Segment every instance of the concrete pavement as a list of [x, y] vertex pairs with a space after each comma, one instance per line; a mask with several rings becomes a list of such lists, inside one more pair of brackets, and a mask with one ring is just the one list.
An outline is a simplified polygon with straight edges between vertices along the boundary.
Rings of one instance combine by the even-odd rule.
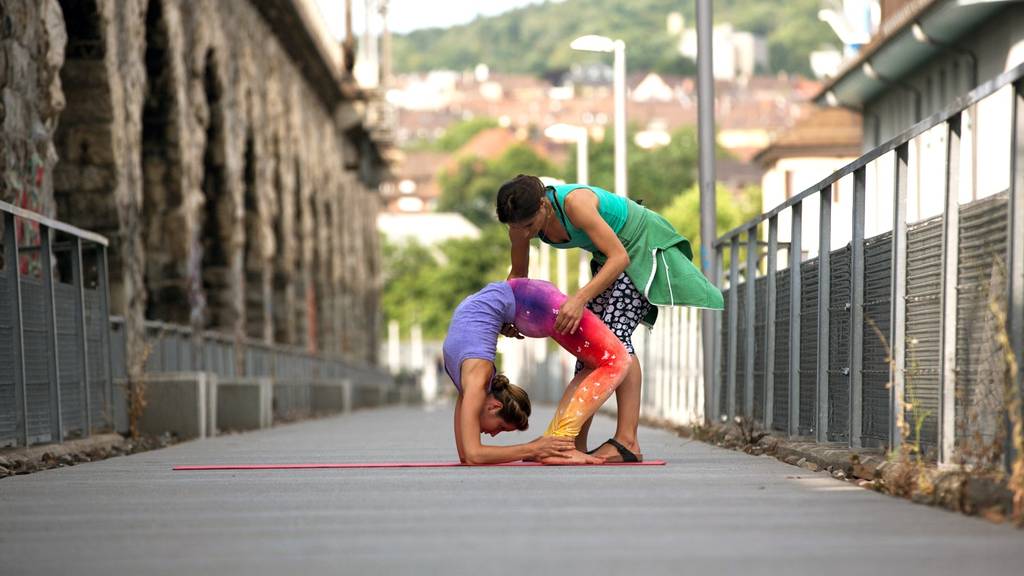
[[[185, 443], [161, 450], [0, 480], [0, 573], [5, 574], [417, 574], [735, 574], [1024, 574], [1024, 532], [879, 495], [768, 458], [727, 451], [651, 429], [641, 430], [645, 456], [669, 460], [668, 467], [560, 468], [556, 467], [192, 472], [171, 472], [173, 464], [266, 463], [453, 460], [450, 407], [369, 410], [252, 433]], [[543, 430], [551, 411], [536, 410], [532, 432], [499, 436], [499, 441], [524, 441]], [[596, 420], [591, 443], [608, 438], [614, 422], [603, 417]]]

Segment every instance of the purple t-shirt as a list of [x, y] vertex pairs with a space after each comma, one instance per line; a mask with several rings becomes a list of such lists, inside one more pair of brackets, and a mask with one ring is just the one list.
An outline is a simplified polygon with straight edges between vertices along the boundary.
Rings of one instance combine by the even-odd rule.
[[494, 282], [463, 300], [455, 310], [443, 346], [445, 368], [457, 388], [461, 393], [461, 363], [467, 359], [483, 359], [495, 363], [497, 340], [502, 324], [514, 322], [516, 306], [515, 297], [510, 285], [506, 282]]

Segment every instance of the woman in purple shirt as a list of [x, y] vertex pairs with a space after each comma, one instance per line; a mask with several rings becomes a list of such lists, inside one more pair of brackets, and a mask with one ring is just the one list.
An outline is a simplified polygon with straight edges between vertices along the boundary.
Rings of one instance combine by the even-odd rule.
[[[570, 334], [558, 333], [553, 326], [560, 307], [567, 297], [548, 282], [518, 278], [490, 284], [464, 300], [455, 310], [443, 348], [445, 368], [459, 392], [455, 413], [455, 439], [461, 461], [470, 464], [493, 464], [521, 460], [536, 460], [549, 464], [600, 464], [603, 460], [576, 450], [574, 441], [582, 426], [622, 382], [630, 365], [630, 357], [623, 344], [597, 316], [588, 311], [584, 312], [578, 330]], [[498, 333], [508, 324], [514, 324], [522, 335], [533, 337], [551, 337], [580, 360], [584, 368], [570, 383], [544, 436], [526, 444], [510, 446], [483, 446], [479, 435], [527, 429], [531, 407], [527, 393], [496, 372], [494, 365]]]

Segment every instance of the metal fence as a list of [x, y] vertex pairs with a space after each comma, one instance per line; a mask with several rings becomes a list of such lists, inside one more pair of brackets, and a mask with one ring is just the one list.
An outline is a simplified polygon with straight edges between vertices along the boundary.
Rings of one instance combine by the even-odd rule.
[[[376, 404], [379, 396], [388, 389], [393, 378], [382, 369], [339, 357], [309, 351], [300, 347], [274, 344], [248, 339], [238, 340], [221, 332], [205, 331], [196, 339], [189, 327], [148, 320], [145, 324], [145, 358], [144, 371], [148, 374], [200, 372], [216, 375], [220, 381], [269, 378], [273, 381], [273, 413], [276, 418], [290, 418], [314, 412], [313, 385], [328, 381], [338, 382], [346, 380], [354, 384], [354, 402], [359, 406]], [[124, 319], [111, 318], [112, 348], [115, 382], [124, 384], [126, 365]], [[125, 391], [123, 386], [115, 386], [115, 415], [119, 430], [126, 428]]]
[[[106, 238], [1, 202], [2, 254], [0, 261], [0, 447], [56, 442], [106, 431], [128, 429], [125, 382], [128, 363], [124, 319], [110, 317]], [[274, 381], [274, 417], [312, 413], [314, 385], [327, 381], [353, 381], [356, 406], [375, 404], [383, 392], [390, 392], [391, 377], [375, 367], [294, 347], [233, 338], [216, 332], [205, 332], [195, 339], [190, 328], [155, 322], [145, 322], [146, 373], [207, 372], [224, 379], [269, 377]]]
[[[959, 98], [947, 111], [932, 116], [772, 210], [721, 236], [716, 243], [718, 285], [725, 286], [726, 311], [716, 317], [716, 343], [711, 358], [717, 371], [709, 389], [713, 418], [753, 417], [772, 430], [791, 436], [858, 447], [894, 447], [911, 440], [940, 462], [947, 462], [974, 437], [992, 438], [1005, 414], [1004, 379], [1009, 367], [999, 338], [1006, 335], [1019, 367], [1024, 340], [1024, 66], [1018, 66]], [[1009, 97], [1009, 120], [997, 128], [1009, 131], [1008, 188], [981, 199], [972, 199], [981, 157], [1007, 154], [1002, 139], [981, 140], [974, 126], [976, 106], [998, 94]], [[916, 204], [916, 219], [908, 210], [908, 182], [914, 180], [917, 203], [932, 197], [941, 202], [941, 213], [927, 218]], [[878, 204], [872, 213], [891, 213], [891, 228], [866, 239], [867, 230], [880, 228], [866, 217], [869, 196]], [[930, 162], [918, 149], [929, 133], [942, 143], [942, 162]], [[838, 211], [833, 199], [840, 188], [853, 193], [851, 202]], [[833, 247], [838, 221], [848, 233], [848, 243]], [[965, 120], [970, 121], [971, 147], [961, 146]], [[779, 240], [783, 221], [788, 221], [788, 244]], [[999, 325], [997, 310], [1008, 310], [1007, 325]], [[816, 215], [818, 226], [809, 232], [803, 222]], [[723, 263], [728, 261], [728, 283], [722, 283]], [[960, 201], [964, 190], [971, 193], [971, 201]], [[1022, 393], [1020, 375], [1012, 385]]]
[[[226, 334], [205, 330], [199, 338], [193, 338], [193, 331], [189, 327], [148, 320], [145, 324], [146, 351], [144, 370], [149, 373], [201, 371], [214, 374], [221, 378], [269, 377], [281, 382], [304, 381], [319, 379], [338, 379], [352, 377], [370, 379], [382, 376], [384, 372], [373, 366], [360, 364], [348, 359], [310, 351], [299, 347], [268, 343], [249, 339], [238, 340]], [[116, 378], [124, 378], [126, 362], [124, 342], [124, 320], [115, 316], [111, 321], [111, 331], [115, 335], [113, 351]]]
[[108, 323], [107, 240], [100, 236], [1, 202], [3, 248], [0, 266], [0, 446], [60, 441], [112, 428], [112, 380]]

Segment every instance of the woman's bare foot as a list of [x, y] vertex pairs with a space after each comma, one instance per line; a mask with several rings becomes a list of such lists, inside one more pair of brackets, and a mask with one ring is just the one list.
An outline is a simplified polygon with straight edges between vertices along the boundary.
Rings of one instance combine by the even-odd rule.
[[605, 460], [599, 457], [587, 454], [578, 450], [573, 450], [564, 452], [564, 456], [558, 456], [541, 459], [540, 462], [546, 465], [576, 465], [603, 464]]
[[[613, 463], [624, 462], [625, 460], [617, 447], [606, 441], [593, 452], [593, 456], [602, 457], [606, 463]], [[617, 440], [624, 448], [636, 456], [637, 462], [643, 462], [643, 457], [638, 442], [623, 442]]]

